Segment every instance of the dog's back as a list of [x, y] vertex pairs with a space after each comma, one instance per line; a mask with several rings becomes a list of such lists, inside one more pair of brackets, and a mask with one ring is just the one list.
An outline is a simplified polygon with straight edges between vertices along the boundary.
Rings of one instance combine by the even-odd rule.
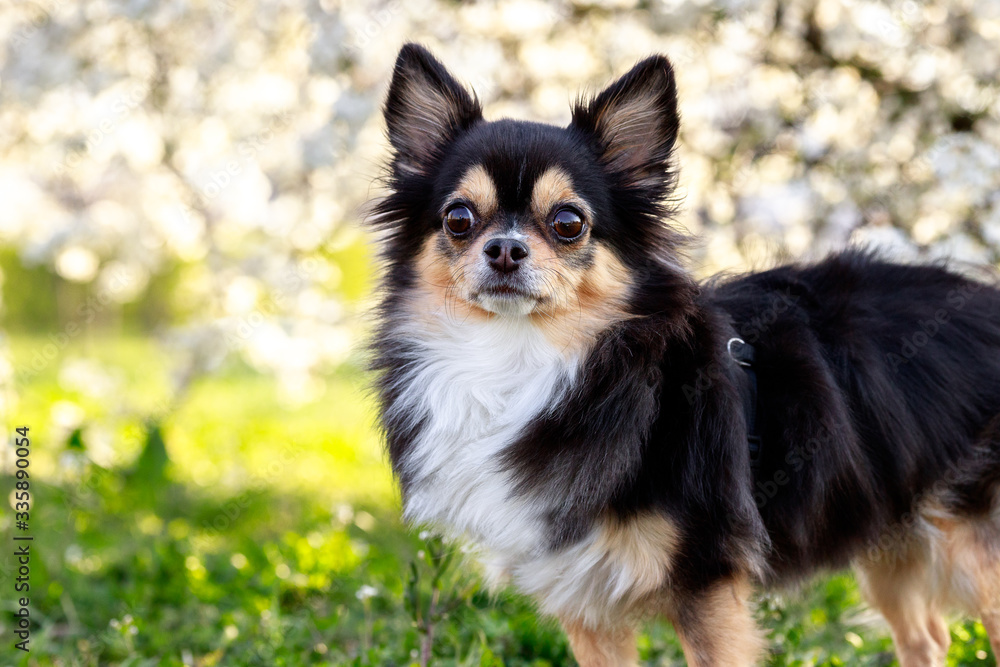
[[755, 497], [774, 546], [769, 561], [775, 580], [784, 580], [823, 567], [839, 567], [853, 561], [868, 595], [892, 623], [902, 650], [919, 639], [915, 655], [943, 652], [949, 638], [938, 611], [955, 606], [982, 617], [995, 636], [1000, 629], [996, 610], [1000, 602], [1000, 291], [994, 285], [966, 278], [942, 267], [892, 264], [865, 252], [849, 252], [814, 265], [784, 267], [733, 280], [713, 288], [709, 297], [732, 315], [736, 331], [755, 347], [762, 437], [761, 461], [755, 476]]

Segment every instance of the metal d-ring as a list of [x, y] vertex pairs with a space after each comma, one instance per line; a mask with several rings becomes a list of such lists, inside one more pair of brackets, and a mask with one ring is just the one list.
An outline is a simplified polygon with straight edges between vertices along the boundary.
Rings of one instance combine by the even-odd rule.
[[736, 343], [745, 346], [746, 342], [742, 338], [736, 337], [731, 337], [727, 343], [727, 350], [732, 359], [738, 364], [745, 367], [749, 367], [750, 363], [742, 359], [735, 354], [733, 350], [733, 344]]

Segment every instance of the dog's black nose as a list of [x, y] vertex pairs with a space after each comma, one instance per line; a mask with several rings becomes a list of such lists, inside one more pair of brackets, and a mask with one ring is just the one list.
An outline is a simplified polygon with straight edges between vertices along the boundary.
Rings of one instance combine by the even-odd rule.
[[521, 261], [529, 255], [528, 247], [520, 241], [509, 238], [494, 238], [487, 242], [483, 249], [489, 260], [490, 266], [499, 272], [504, 274], [511, 273], [517, 269]]

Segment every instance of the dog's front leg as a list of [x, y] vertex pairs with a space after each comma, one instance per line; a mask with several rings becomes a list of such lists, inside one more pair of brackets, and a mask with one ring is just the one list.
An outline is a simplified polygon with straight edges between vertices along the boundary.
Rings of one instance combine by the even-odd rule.
[[689, 667], [747, 667], [757, 664], [763, 653], [765, 645], [763, 637], [755, 623], [749, 601], [751, 588], [745, 579], [739, 578], [719, 582], [696, 594], [678, 597], [674, 602], [671, 617], [682, 645]]
[[563, 620], [562, 624], [568, 636], [573, 653], [580, 667], [634, 667], [637, 663], [638, 658], [633, 630], [627, 627], [599, 628], [590, 627], [580, 622]]

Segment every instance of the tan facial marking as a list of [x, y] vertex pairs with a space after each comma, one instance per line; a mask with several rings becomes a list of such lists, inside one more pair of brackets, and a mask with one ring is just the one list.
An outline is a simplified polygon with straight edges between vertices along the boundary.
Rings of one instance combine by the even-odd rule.
[[566, 267], [562, 264], [561, 257], [542, 235], [541, 231], [536, 226], [525, 226], [517, 231], [527, 239], [523, 239], [530, 249], [532, 265], [536, 268], [548, 272], [547, 276], [549, 285], [555, 285], [555, 271], [564, 272]]
[[738, 577], [731, 580], [718, 583], [694, 600], [688, 601], [683, 609], [677, 610], [673, 620], [689, 667], [704, 667], [724, 665], [728, 667], [747, 667], [757, 664], [765, 648], [764, 640], [755, 623], [749, 603], [751, 588], [745, 577]]
[[411, 313], [427, 326], [437, 326], [437, 316], [443, 314], [457, 321], [461, 321], [471, 318], [485, 318], [491, 315], [463, 298], [461, 277], [464, 267], [460, 265], [455, 268], [437, 246], [441, 237], [433, 235], [426, 240], [415, 263], [416, 273], [418, 283], [410, 304]]
[[[615, 321], [628, 317], [626, 306], [632, 283], [629, 271], [610, 249], [600, 244], [591, 246], [592, 260], [587, 267], [577, 267], [567, 260], [566, 253], [575, 251], [553, 242], [540, 225], [524, 225], [517, 231], [530, 248], [530, 258], [524, 269], [535, 277], [528, 286], [538, 291], [540, 299], [530, 317], [553, 343], [570, 354], [581, 352], [592, 343], [599, 332]], [[482, 274], [483, 247], [493, 236], [486, 231], [464, 245], [455, 257], [442, 248], [440, 236], [430, 237], [423, 246], [415, 266], [420, 283], [413, 300], [415, 310], [424, 313], [443, 313], [463, 320], [468, 317], [487, 318], [493, 315], [472, 301], [475, 277]], [[571, 203], [589, 217], [589, 208], [573, 191], [568, 175], [560, 169], [550, 168], [535, 182], [531, 206], [539, 221], [545, 219], [553, 207], [561, 203]], [[451, 198], [467, 201], [475, 207], [480, 217], [487, 217], [499, 210], [496, 184], [482, 165], [475, 165], [464, 174]]]
[[[600, 244], [594, 245], [592, 265], [586, 268], [578, 268], [563, 260], [561, 254], [539, 236], [532, 234], [531, 245], [533, 252], [538, 252], [538, 266], [546, 272], [546, 281], [550, 292], [549, 297], [532, 315], [537, 326], [541, 327], [556, 346], [570, 350], [577, 350], [592, 342], [596, 334], [613, 322], [627, 317], [625, 306], [631, 285], [629, 272], [612, 251]], [[562, 204], [572, 204], [582, 212], [588, 225], [594, 224], [592, 211], [585, 201], [575, 192], [571, 177], [562, 169], [550, 166], [534, 183], [531, 200], [531, 209], [537, 220], [545, 221], [553, 209]]]
[[496, 211], [498, 204], [496, 185], [491, 177], [482, 165], [475, 165], [466, 172], [453, 194], [452, 199], [464, 199], [472, 204], [480, 216], [488, 217]]
[[588, 205], [574, 190], [571, 177], [563, 170], [557, 167], [550, 167], [534, 182], [531, 199], [531, 210], [539, 220], [546, 220], [553, 207], [559, 204], [572, 204], [581, 210], [587, 218], [591, 218], [592, 213]]
[[[579, 350], [592, 343], [596, 335], [610, 324], [629, 317], [626, 308], [632, 285], [630, 273], [612, 251], [601, 244], [594, 244], [592, 265], [586, 269], [579, 269], [554, 259], [552, 264], [555, 268], [549, 273], [552, 294], [549, 301], [543, 304], [531, 315], [536, 325], [542, 329], [554, 345], [569, 350]], [[533, 241], [532, 249], [538, 245]]]

